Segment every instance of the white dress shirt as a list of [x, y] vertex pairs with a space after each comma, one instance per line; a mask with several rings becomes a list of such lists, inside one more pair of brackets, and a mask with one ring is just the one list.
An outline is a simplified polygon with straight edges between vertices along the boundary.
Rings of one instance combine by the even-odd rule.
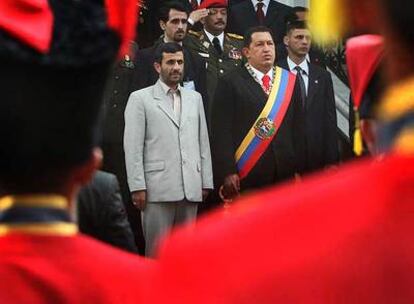
[[309, 78], [309, 66], [307, 61], [306, 58], [298, 65], [291, 60], [288, 55], [287, 59], [289, 70], [296, 75], [297, 73], [297, 69], [296, 71], [295, 67], [298, 66], [302, 69], [302, 77], [304, 81], [306, 91], [306, 95], [308, 94]]
[[224, 32], [223, 32], [219, 35], [218, 36], [214, 36], [214, 35], [205, 30], [204, 31], [208, 38], [211, 43], [213, 43], [213, 39], [216, 37], [218, 38], [220, 45], [223, 51], [224, 47]]
[[256, 12], [257, 10], [257, 5], [260, 1], [261, 2], [264, 4], [263, 7], [263, 11], [265, 15], [266, 16], [269, 5], [271, 0], [265, 0], [261, 1], [255, 0], [251, 0], [254, 8]]
[[178, 85], [176, 90], [173, 90], [161, 80], [160, 83], [163, 90], [167, 97], [168, 96], [171, 100], [171, 105], [175, 115], [178, 121], [180, 121], [181, 115], [181, 94], [180, 89], [181, 89], [180, 85]]
[[[256, 82], [257, 81], [261, 86], [263, 86], [262, 79], [265, 74], [256, 69], [252, 66], [250, 65], [254, 73], [257, 78]], [[271, 68], [266, 74], [267, 75], [270, 77], [270, 82], [272, 85], [273, 81], [273, 68]]]

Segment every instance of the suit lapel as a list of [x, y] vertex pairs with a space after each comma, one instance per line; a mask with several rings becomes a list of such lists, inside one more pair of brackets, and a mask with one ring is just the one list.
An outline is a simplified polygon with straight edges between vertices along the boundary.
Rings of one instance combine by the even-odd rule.
[[189, 113], [190, 108], [189, 110], [190, 104], [188, 103], [192, 101], [189, 100], [189, 96], [188, 96], [186, 91], [184, 90], [180, 90], [181, 96], [181, 114], [179, 128], [182, 128], [186, 121]]
[[171, 100], [167, 98], [164, 93], [160, 83], [159, 79], [156, 84], [154, 86], [154, 98], [158, 103], [158, 107], [167, 115], [169, 119], [171, 119], [176, 126], [179, 127], [179, 124], [175, 116], [171, 102]]
[[255, 26], [259, 25], [256, 15], [256, 10], [251, 1], [246, 1], [243, 3], [245, 7], [241, 9], [240, 8], [240, 12], [244, 12], [247, 14], [243, 15], [242, 15], [245, 22], [245, 24], [250, 24], [251, 26]]
[[308, 64], [309, 66], [309, 75], [308, 92], [306, 105], [307, 109], [313, 102], [315, 93], [319, 90], [319, 85], [320, 87], [319, 80], [320, 75], [319, 72], [311, 65], [313, 64]]
[[276, 4], [274, 1], [270, 1], [269, 4], [268, 10], [267, 10], [265, 18], [265, 26], [270, 27], [271, 27], [272, 23], [277, 19], [277, 15], [279, 14], [277, 7], [276, 9]]
[[255, 96], [255, 100], [253, 100], [253, 102], [262, 104], [264, 105], [265, 104], [267, 100], [267, 96], [260, 85], [249, 73], [245, 67], [241, 75], [245, 81], [244, 82], [248, 90]]

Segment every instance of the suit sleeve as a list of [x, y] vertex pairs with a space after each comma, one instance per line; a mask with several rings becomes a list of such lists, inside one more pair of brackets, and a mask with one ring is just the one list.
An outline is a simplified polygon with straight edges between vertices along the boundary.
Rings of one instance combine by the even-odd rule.
[[238, 172], [236, 166], [234, 156], [235, 152], [233, 135], [232, 131], [234, 127], [235, 96], [233, 91], [234, 89], [226, 76], [219, 81], [216, 91], [212, 111], [212, 123], [211, 127], [212, 133], [211, 139], [212, 144], [213, 164], [213, 170], [215, 178], [216, 187], [222, 185], [225, 177], [230, 174], [235, 174]]
[[202, 185], [203, 189], [213, 189], [213, 176], [212, 167], [211, 154], [208, 131], [203, 104], [200, 95], [199, 102], [199, 123], [200, 121], [199, 130], [200, 149], [201, 163]]
[[337, 124], [336, 113], [335, 100], [332, 80], [331, 76], [328, 72], [326, 75], [327, 79], [325, 90], [327, 115], [326, 116], [326, 127], [324, 128], [326, 141], [325, 142], [325, 158], [327, 164], [334, 164], [338, 162], [339, 158], [338, 144], [337, 137]]
[[121, 197], [120, 192], [119, 184], [115, 176], [111, 175], [108, 182], [110, 191], [109, 194], [105, 199], [106, 212], [106, 217], [102, 224], [105, 228], [105, 237], [107, 238], [108, 242], [115, 246], [126, 250], [132, 252], [137, 252], [137, 248], [134, 241], [134, 238]]
[[124, 149], [125, 153], [125, 160], [127, 173], [128, 183], [131, 192], [146, 189], [143, 161], [143, 151], [144, 147], [146, 123], [144, 102], [143, 98], [139, 95], [139, 92], [135, 92], [130, 95], [126, 108], [125, 113]]

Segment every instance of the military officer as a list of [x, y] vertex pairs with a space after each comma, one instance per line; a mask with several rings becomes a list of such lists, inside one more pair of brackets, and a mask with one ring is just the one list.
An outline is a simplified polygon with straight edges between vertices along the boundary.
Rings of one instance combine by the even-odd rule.
[[231, 71], [242, 63], [242, 55], [241, 50], [243, 46], [243, 37], [235, 34], [225, 33], [225, 29], [227, 24], [227, 0], [204, 0], [198, 8], [206, 8], [210, 11], [208, 15], [200, 20], [203, 25], [203, 30], [196, 32], [190, 30], [188, 35], [183, 44], [193, 52], [196, 53], [205, 59], [207, 71], [206, 81], [208, 101], [206, 114], [209, 127], [210, 127], [211, 110], [217, 83], [221, 77]]

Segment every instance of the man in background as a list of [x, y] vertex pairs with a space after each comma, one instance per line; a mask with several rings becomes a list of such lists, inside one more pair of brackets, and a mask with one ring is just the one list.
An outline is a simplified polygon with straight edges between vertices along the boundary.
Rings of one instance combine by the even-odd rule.
[[303, 131], [304, 137], [301, 151], [302, 167], [300, 173], [306, 173], [325, 168], [329, 166], [337, 164], [339, 160], [339, 154], [337, 140], [337, 127], [334, 92], [332, 80], [329, 72], [311, 63], [307, 59], [312, 41], [311, 34], [306, 24], [302, 21], [294, 21], [287, 24], [287, 31], [284, 41], [288, 51], [288, 57], [278, 61], [278, 65], [288, 70], [297, 75], [297, 80], [300, 84], [303, 116], [305, 121], [303, 125], [304, 129]]
[[205, 103], [207, 106], [206, 116], [209, 127], [211, 128], [211, 110], [213, 106], [214, 97], [217, 85], [221, 78], [242, 64], [242, 57], [243, 37], [232, 33], [225, 33], [227, 22], [227, 0], [206, 0], [201, 4], [201, 8], [205, 8], [209, 10], [209, 15], [201, 19], [203, 26], [203, 30], [198, 32], [190, 30], [186, 39], [183, 44], [194, 53], [204, 58], [207, 68], [206, 83], [208, 99]]

